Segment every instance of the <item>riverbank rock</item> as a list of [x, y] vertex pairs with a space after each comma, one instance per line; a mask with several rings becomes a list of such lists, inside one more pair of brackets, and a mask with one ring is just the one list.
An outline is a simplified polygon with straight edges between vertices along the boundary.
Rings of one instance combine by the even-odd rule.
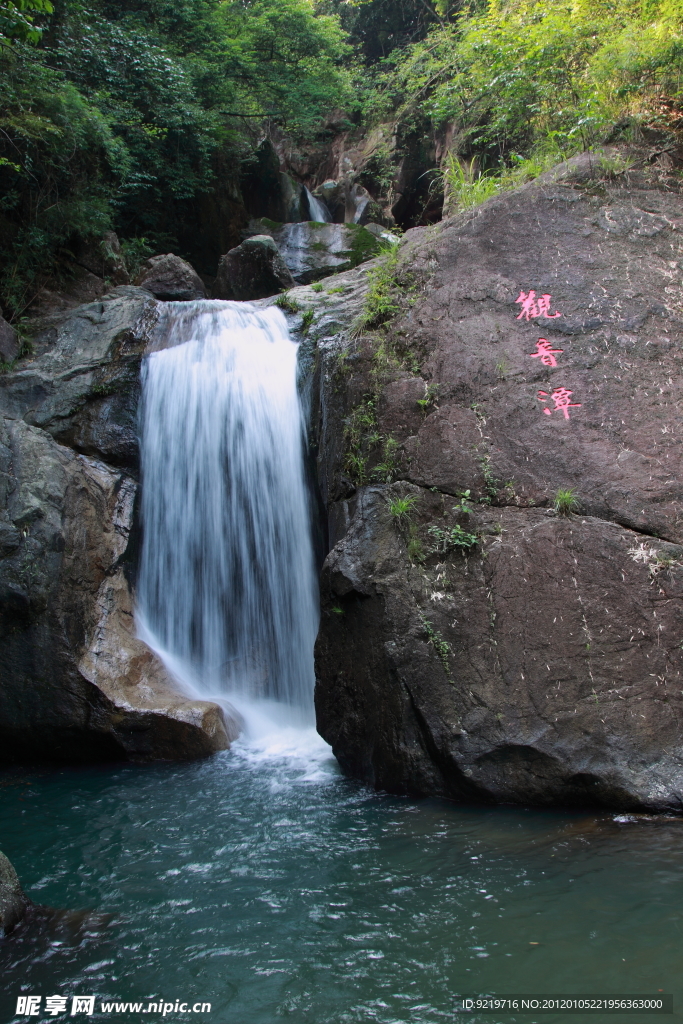
[[135, 521], [137, 451], [136, 418], [141, 357], [158, 340], [156, 333], [163, 308], [142, 289], [122, 286], [101, 301], [64, 316], [35, 340], [40, 355], [0, 378], [0, 710], [0, 759], [6, 762], [188, 759], [226, 748], [238, 729], [218, 705], [189, 699], [181, 693], [154, 653], [134, 635], [132, 586], [138, 530]]
[[205, 287], [200, 277], [189, 263], [172, 253], [152, 257], [146, 261], [136, 279], [136, 285], [149, 291], [158, 299], [164, 301], [189, 301], [206, 297]]
[[366, 314], [362, 337], [320, 345], [319, 481], [326, 506], [330, 548], [322, 575], [323, 614], [316, 652], [318, 727], [348, 773], [390, 792], [443, 795], [459, 800], [584, 805], [680, 812], [683, 808], [683, 513], [683, 455], [677, 413], [683, 394], [683, 285], [680, 267], [681, 185], [635, 151], [625, 154], [630, 170], [613, 176], [610, 160], [586, 153], [529, 184], [436, 226], [408, 232], [381, 310]]
[[272, 237], [265, 234], [258, 234], [248, 238], [221, 258], [214, 287], [214, 293], [217, 298], [241, 301], [247, 301], [265, 298], [279, 293], [293, 286], [295, 282]]
[[0, 850], [0, 935], [5, 936], [11, 933], [25, 915], [30, 902], [24, 894], [15, 870], [6, 856]]

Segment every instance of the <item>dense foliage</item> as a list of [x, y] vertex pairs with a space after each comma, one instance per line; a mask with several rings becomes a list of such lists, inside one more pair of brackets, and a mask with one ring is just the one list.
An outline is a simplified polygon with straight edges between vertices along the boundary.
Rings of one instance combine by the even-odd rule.
[[618, 127], [637, 130], [647, 126], [675, 133], [681, 126], [681, 73], [683, 69], [683, 3], [679, 0], [490, 0], [485, 4], [473, 4], [457, 13], [441, 10], [440, 20], [422, 39], [391, 55], [378, 76], [373, 99], [375, 119], [426, 120], [438, 129], [448, 124], [456, 126], [455, 149], [464, 155], [476, 154], [483, 167], [508, 164], [535, 151], [563, 155], [598, 143]]
[[[183, 248], [182, 242], [212, 207], [200, 204], [220, 186], [227, 196], [266, 130], [286, 135], [288, 145], [314, 149], [340, 129], [363, 133], [384, 124], [381, 146], [367, 163], [360, 182], [386, 194], [391, 191], [403, 140], [422, 149], [419, 182], [446, 183], [461, 204], [479, 201], [504, 183], [515, 183], [557, 158], [613, 138], [640, 138], [650, 130], [674, 138], [682, 131], [683, 0], [0, 0], [0, 302], [17, 318], [45, 280], [62, 271], [80, 243], [113, 227], [133, 253]], [[430, 155], [430, 140], [441, 139], [439, 167]]]
[[[296, 139], [313, 136], [330, 112], [349, 96], [349, 76], [343, 65], [348, 49], [336, 16], [317, 13], [309, 0], [55, 0], [53, 16], [44, 0], [0, 5], [0, 26], [11, 44], [0, 48], [0, 242], [2, 303], [20, 313], [43, 281], [63, 263], [62, 256], [81, 240], [113, 227], [125, 237], [147, 236], [155, 249], [174, 246], [174, 224], [196, 197], [211, 190], [219, 167], [236, 166], [252, 147], [251, 126], [269, 118]], [[44, 15], [45, 31], [37, 47], [38, 21], [30, 22], [30, 10]], [[28, 27], [22, 32], [19, 14]]]

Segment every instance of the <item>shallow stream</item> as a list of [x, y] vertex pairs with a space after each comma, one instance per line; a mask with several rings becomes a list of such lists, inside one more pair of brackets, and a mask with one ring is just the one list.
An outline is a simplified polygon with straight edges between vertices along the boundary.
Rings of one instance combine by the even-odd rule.
[[[17, 994], [97, 994], [97, 1014], [75, 1020], [160, 1019], [101, 1015], [99, 1001], [203, 1000], [213, 1004], [210, 1016], [168, 1015], [166, 1020], [204, 1020], [213, 1024], [271, 1024], [284, 1018], [303, 1024], [451, 1022], [454, 995], [481, 992], [673, 992], [682, 1006], [683, 870], [680, 821], [620, 815], [458, 807], [438, 800], [418, 801], [379, 795], [341, 777], [329, 751], [312, 730], [267, 731], [207, 761], [184, 765], [126, 766], [7, 773], [1, 778], [0, 834], [32, 900], [50, 907], [80, 912], [33, 922], [0, 944], [4, 1021], [12, 1020]], [[576, 1017], [491, 1015], [460, 1018], [469, 1022], [570, 1021]], [[681, 1020], [675, 1016], [589, 1016], [588, 1021]]]

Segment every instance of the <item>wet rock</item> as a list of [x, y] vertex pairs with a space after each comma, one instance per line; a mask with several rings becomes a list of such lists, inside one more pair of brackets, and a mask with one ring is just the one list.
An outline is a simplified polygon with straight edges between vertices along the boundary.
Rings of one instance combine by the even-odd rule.
[[145, 262], [135, 282], [137, 286], [145, 289], [150, 292], [157, 298], [164, 301], [189, 301], [206, 297], [205, 287], [200, 277], [189, 263], [172, 253], [153, 257]]
[[16, 417], [47, 431], [57, 440], [80, 451], [135, 472], [138, 458], [137, 419], [141, 354], [151, 342], [159, 321], [160, 305], [143, 289], [127, 286], [115, 289], [99, 301], [62, 314], [32, 339], [35, 349], [43, 352], [38, 358], [22, 363], [20, 369], [0, 377], [0, 410], [7, 416]]
[[31, 902], [25, 897], [15, 870], [6, 856], [0, 850], [0, 935], [8, 935], [24, 917]]
[[346, 191], [345, 182], [330, 179], [314, 190], [314, 195], [323, 201], [330, 212], [333, 223], [344, 223], [346, 220]]
[[236, 300], [250, 300], [264, 298], [286, 290], [294, 284], [294, 280], [271, 235], [259, 234], [249, 238], [223, 256], [219, 263], [214, 292], [217, 298]]
[[[323, 613], [317, 648], [318, 726], [347, 772], [392, 792], [446, 795], [461, 800], [570, 804], [676, 811], [683, 810], [682, 672], [683, 564], [677, 553], [683, 542], [683, 456], [675, 411], [683, 396], [682, 366], [677, 338], [683, 322], [683, 286], [680, 273], [680, 197], [644, 160], [619, 180], [600, 180], [599, 162], [587, 155], [431, 230], [408, 232], [395, 274], [394, 300], [403, 308], [382, 333], [383, 350], [395, 363], [379, 372], [374, 334], [321, 349], [318, 471], [332, 546], [323, 574]], [[581, 504], [579, 515], [549, 515], [557, 492], [572, 487]], [[387, 503], [400, 495], [416, 497], [412, 521], [393, 520]], [[350, 454], [348, 425], [363, 414], [371, 425]], [[418, 301], [404, 301], [407, 286]], [[387, 438], [393, 462], [387, 469]]]
[[113, 737], [128, 757], [135, 760], [196, 758], [229, 748], [230, 742], [239, 736], [241, 723], [238, 715], [211, 702], [189, 699], [181, 694], [158, 657], [136, 636], [130, 588], [121, 569], [101, 583], [95, 602], [96, 619], [84, 646], [84, 652], [78, 666], [80, 673], [104, 696], [97, 708], [98, 728]]
[[287, 224], [273, 231], [283, 259], [297, 283], [309, 283], [356, 266], [360, 263], [375, 256], [381, 247], [380, 240], [360, 226], [310, 222]]

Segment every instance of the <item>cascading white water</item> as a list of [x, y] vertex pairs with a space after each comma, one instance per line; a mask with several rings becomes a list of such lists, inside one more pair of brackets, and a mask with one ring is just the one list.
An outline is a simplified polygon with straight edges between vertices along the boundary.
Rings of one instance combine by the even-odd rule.
[[159, 652], [177, 677], [203, 696], [279, 701], [312, 717], [313, 648], [317, 627], [317, 598], [304, 464], [304, 424], [296, 385], [297, 345], [290, 339], [284, 315], [275, 307], [260, 311], [245, 303], [201, 301], [167, 304], [174, 320], [167, 347], [148, 356], [143, 365], [141, 420], [142, 517], [143, 536], [138, 591], [138, 621], [141, 635]]
[[321, 223], [330, 223], [332, 218], [325, 204], [314, 197], [307, 187], [305, 187], [306, 198], [309, 206], [310, 220]]

